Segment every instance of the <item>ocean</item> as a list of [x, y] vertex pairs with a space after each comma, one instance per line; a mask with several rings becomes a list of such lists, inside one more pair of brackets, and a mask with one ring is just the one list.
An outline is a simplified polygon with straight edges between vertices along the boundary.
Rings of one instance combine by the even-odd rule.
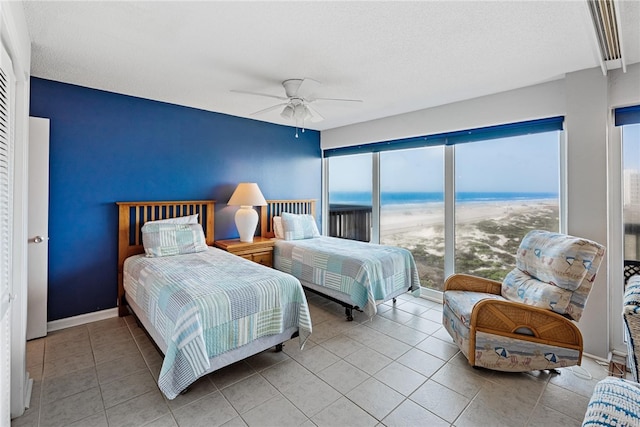
[[[512, 201], [525, 200], [558, 199], [558, 194], [551, 192], [458, 192], [456, 195], [456, 202], [463, 202]], [[437, 192], [381, 192], [381, 205], [416, 204], [443, 202], [443, 193]], [[330, 204], [341, 204], [370, 205], [372, 200], [372, 192], [330, 192], [329, 197]]]

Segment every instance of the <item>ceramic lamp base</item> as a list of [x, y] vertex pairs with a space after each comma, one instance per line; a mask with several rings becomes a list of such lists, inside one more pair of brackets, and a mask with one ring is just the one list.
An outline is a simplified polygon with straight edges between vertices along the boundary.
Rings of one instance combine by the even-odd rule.
[[241, 206], [235, 215], [235, 223], [240, 236], [240, 241], [249, 243], [252, 242], [258, 222], [258, 215], [252, 206]]

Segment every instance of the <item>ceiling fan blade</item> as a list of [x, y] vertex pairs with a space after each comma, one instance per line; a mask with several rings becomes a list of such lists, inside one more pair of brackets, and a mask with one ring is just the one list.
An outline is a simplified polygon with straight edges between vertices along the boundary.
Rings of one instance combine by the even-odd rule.
[[296, 92], [295, 96], [301, 98], [305, 99], [309, 98], [313, 99], [315, 98], [315, 94], [317, 90], [321, 85], [321, 83], [315, 80], [308, 78], [304, 78], [301, 83]]
[[315, 123], [324, 120], [324, 117], [315, 109], [308, 105], [306, 105], [306, 107], [310, 114], [310, 121]]
[[267, 108], [251, 113], [251, 115], [257, 115], [268, 112], [287, 105], [289, 103], [287, 102], [285, 103], [283, 103], [277, 104]]
[[256, 92], [241, 90], [233, 90], [233, 88], [230, 92], [247, 94], [260, 96], [273, 98], [281, 100], [287, 100], [288, 98], [286, 97], [268, 94]]
[[355, 102], [363, 102], [363, 100], [356, 99], [352, 99], [334, 98], [314, 98], [313, 101], [319, 100], [324, 101], [336, 101]]

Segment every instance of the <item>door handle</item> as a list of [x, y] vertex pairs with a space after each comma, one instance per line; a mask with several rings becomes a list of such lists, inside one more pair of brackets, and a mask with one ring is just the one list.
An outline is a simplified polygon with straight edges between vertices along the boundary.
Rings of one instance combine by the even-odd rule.
[[48, 238], [49, 237], [45, 238], [39, 235], [30, 240], [34, 243], [41, 243], [45, 241], [46, 238], [48, 240]]

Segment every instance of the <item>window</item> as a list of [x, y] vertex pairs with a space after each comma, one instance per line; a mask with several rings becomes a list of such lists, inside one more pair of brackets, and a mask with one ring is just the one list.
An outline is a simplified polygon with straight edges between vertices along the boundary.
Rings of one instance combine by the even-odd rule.
[[416, 262], [422, 287], [441, 289], [444, 277], [444, 145], [414, 149], [380, 152], [380, 190], [381, 194], [380, 213], [380, 244], [403, 247], [411, 251]]
[[524, 235], [530, 230], [539, 229], [559, 232], [559, 131], [543, 133], [455, 145], [455, 271], [501, 281], [514, 265], [516, 251]]
[[[532, 229], [560, 231], [560, 146], [563, 117], [544, 119], [363, 145], [325, 150], [328, 164], [328, 188], [332, 235], [349, 238], [359, 234], [359, 229], [369, 230], [372, 224], [379, 224], [379, 228], [360, 240], [376, 242], [377, 235], [381, 244], [404, 247], [412, 251], [417, 264], [422, 286], [441, 292], [445, 277], [455, 272], [465, 273], [500, 280], [513, 268], [516, 250], [525, 234]], [[369, 216], [360, 226], [352, 208], [364, 209]], [[380, 210], [376, 212], [378, 196]], [[335, 226], [335, 217], [341, 218]], [[339, 215], [340, 210], [349, 214]]]
[[372, 157], [369, 153], [335, 157], [329, 164], [328, 176], [329, 180], [329, 236], [369, 242], [371, 238], [372, 198]]
[[620, 108], [615, 110], [615, 124], [622, 127], [622, 155], [623, 183], [622, 187], [624, 236], [624, 260], [640, 261], [640, 106]]

